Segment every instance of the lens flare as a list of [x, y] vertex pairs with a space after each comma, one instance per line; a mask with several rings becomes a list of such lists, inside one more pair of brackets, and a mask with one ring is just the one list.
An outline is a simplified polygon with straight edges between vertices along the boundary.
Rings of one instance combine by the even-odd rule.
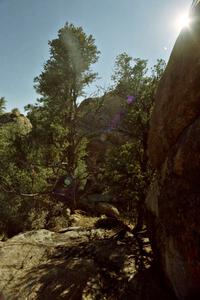
[[188, 13], [189, 12], [184, 12], [186, 13], [180, 14], [177, 18], [176, 23], [176, 27], [178, 31], [180, 31], [184, 28], [189, 28], [191, 23], [191, 19]]
[[127, 102], [128, 104], [132, 103], [135, 99], [135, 97], [131, 95], [127, 96]]

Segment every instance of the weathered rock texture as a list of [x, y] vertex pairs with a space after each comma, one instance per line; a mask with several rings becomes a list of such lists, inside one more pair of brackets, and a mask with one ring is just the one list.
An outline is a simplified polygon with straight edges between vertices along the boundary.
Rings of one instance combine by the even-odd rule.
[[[30, 231], [16, 236], [4, 242], [0, 242], [0, 299], [17, 300], [56, 300], [63, 299], [68, 300], [116, 299], [123, 300], [127, 299], [136, 300], [153, 300], [157, 299], [168, 300], [175, 300], [174, 296], [166, 287], [160, 273], [154, 265], [150, 267], [151, 259], [148, 254], [150, 250], [148, 242], [145, 242], [146, 238], [141, 236], [139, 240], [130, 236], [125, 237], [123, 241], [119, 241], [112, 237], [113, 233], [100, 229], [71, 227], [57, 233], [46, 230]], [[141, 241], [144, 247], [141, 253]]]
[[152, 116], [149, 140], [149, 153], [150, 159], [153, 165], [158, 171], [157, 179], [152, 183], [152, 187], [146, 201], [149, 212], [149, 222], [151, 229], [153, 246], [161, 261], [164, 270], [179, 299], [200, 299], [200, 223], [199, 219], [200, 211], [200, 3], [198, 1], [191, 11], [192, 24], [191, 28], [183, 30], [177, 40], [164, 75], [161, 81], [157, 92], [155, 108]]

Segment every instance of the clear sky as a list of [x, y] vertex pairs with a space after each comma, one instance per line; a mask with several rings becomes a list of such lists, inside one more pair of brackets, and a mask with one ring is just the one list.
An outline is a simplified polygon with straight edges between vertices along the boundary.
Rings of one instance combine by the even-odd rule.
[[24, 105], [35, 102], [38, 96], [35, 92], [33, 86], [33, 81], [34, 77], [40, 74], [44, 63], [48, 58], [49, 54], [48, 45], [48, 40], [55, 38], [59, 29], [67, 22], [71, 22], [77, 26], [82, 26], [84, 30], [87, 34], [92, 34], [95, 38], [97, 47], [102, 52], [99, 61], [94, 68], [102, 79], [96, 83], [106, 88], [109, 84], [116, 56], [124, 51], [135, 58], [138, 57], [148, 59], [151, 67], [156, 62], [156, 58], [164, 58], [167, 62], [178, 33], [175, 22], [179, 14], [188, 9], [192, 1], [190, 0], [0, 0], [0, 96], [4, 96], [7, 100], [7, 110], [16, 107], [23, 109]]

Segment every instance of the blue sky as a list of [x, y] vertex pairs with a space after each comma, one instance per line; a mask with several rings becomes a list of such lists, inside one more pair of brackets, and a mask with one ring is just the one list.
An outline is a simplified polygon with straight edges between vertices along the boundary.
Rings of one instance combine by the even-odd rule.
[[[157, 58], [163, 58], [167, 61], [177, 36], [178, 31], [174, 23], [180, 13], [188, 9], [192, 1], [188, 0], [100, 0], [0, 0], [0, 96], [4, 96], [7, 101], [7, 110], [16, 107], [23, 109], [24, 105], [35, 102], [38, 96], [35, 92], [33, 86], [33, 80], [35, 76], [39, 75], [42, 70], [44, 62], [48, 59], [49, 54], [48, 41], [56, 37], [58, 30], [67, 22], [71, 22], [77, 26], [82, 26], [84, 30], [87, 34], [92, 34], [95, 38], [97, 47], [102, 52], [99, 61], [94, 67], [101, 78], [96, 84], [106, 87], [109, 86], [111, 76], [116, 56], [122, 52], [126, 52], [135, 58], [138, 57], [148, 59], [150, 67], [155, 63]], [[88, 91], [90, 94], [95, 88], [95, 84]]]

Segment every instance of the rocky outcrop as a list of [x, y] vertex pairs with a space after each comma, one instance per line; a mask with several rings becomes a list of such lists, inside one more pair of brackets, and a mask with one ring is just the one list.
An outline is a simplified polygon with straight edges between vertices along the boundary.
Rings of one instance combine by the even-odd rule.
[[174, 296], [165, 286], [161, 275], [155, 266], [150, 267], [149, 244], [144, 247], [142, 253], [140, 250], [140, 243], [132, 237], [126, 237], [123, 241], [119, 241], [113, 237], [113, 231], [110, 235], [107, 231], [100, 229], [92, 229], [76, 227], [72, 227], [56, 233], [46, 230], [40, 230], [27, 232], [16, 236], [4, 242], [0, 242], [0, 299], [20, 300], [31, 299], [52, 300], [67, 299], [71, 300], [106, 299], [114, 299], [153, 300], [157, 299], [168, 300], [175, 300]]
[[110, 197], [106, 197], [106, 195], [94, 194], [90, 194], [92, 195], [89, 195], [85, 198], [81, 199], [79, 203], [77, 204], [79, 208], [86, 212], [90, 215], [97, 216], [105, 215], [108, 217], [114, 218], [118, 218], [120, 215], [119, 211], [116, 206], [112, 205], [114, 204], [109, 203]]
[[[59, 259], [58, 250], [64, 247], [69, 251], [78, 243], [84, 243], [92, 236], [91, 231], [86, 230], [71, 230], [68, 227], [68, 231], [64, 233], [57, 233], [46, 230], [42, 230], [27, 232], [16, 236], [5, 242], [0, 242], [0, 293], [0, 300], [3, 294], [6, 299], [81, 299], [79, 295], [81, 294], [88, 280], [90, 280], [90, 274], [95, 273], [95, 268], [93, 260], [81, 258], [79, 259], [72, 255], [69, 264], [66, 259]], [[75, 284], [77, 285], [75, 291], [70, 286]], [[94, 234], [101, 236], [100, 229]]]
[[186, 28], [182, 31], [177, 40], [165, 72], [158, 89], [156, 99], [156, 104], [151, 122], [151, 129], [149, 141], [149, 151], [151, 160], [155, 166], [160, 167], [167, 155], [169, 150], [176, 142], [182, 133], [184, 129], [188, 128], [200, 114], [200, 107], [199, 103], [200, 99], [200, 75], [200, 57], [199, 53], [200, 33], [199, 19], [200, 15], [199, 9], [200, 4], [198, 3], [191, 12], [192, 23], [190, 28]]
[[[98, 173], [103, 161], [104, 161], [106, 152], [110, 149], [117, 146], [121, 145], [127, 138], [121, 133], [115, 130], [120, 124], [123, 118], [125, 111], [124, 112], [126, 100], [110, 92], [99, 98], [89, 98], [82, 101], [79, 107], [80, 120], [79, 121], [79, 130], [81, 135], [85, 135], [88, 139], [87, 148], [87, 166], [89, 170], [89, 173], [94, 174]], [[93, 183], [92, 185], [96, 184], [95, 180], [95, 176], [93, 176]]]
[[200, 208], [200, 50], [200, 4], [198, 0], [191, 10], [191, 17], [192, 23], [190, 28], [185, 28], [181, 33], [177, 40], [164, 75], [160, 83], [157, 93], [155, 107], [152, 117], [149, 138], [149, 157], [154, 167], [157, 168], [157, 177], [153, 182], [147, 198], [146, 203], [148, 210], [148, 219], [152, 244], [170, 283], [173, 287], [179, 299], [200, 299], [200, 224], [199, 220]]
[[79, 107], [79, 113], [81, 117], [79, 125], [81, 131], [90, 134], [96, 134], [97, 136], [108, 129], [117, 113], [119, 113], [124, 105], [125, 100], [116, 95], [111, 93], [107, 93], [107, 94], [99, 98], [89, 98], [82, 101]]
[[0, 116], [0, 129], [4, 128], [4, 129], [8, 130], [12, 130], [12, 132], [16, 134], [25, 135], [29, 133], [32, 129], [32, 125], [29, 119], [22, 114], [16, 109], [15, 109], [11, 112], [5, 113], [1, 115]]
[[103, 215], [107, 215], [105, 216], [113, 218], [117, 218], [121, 215], [120, 214], [117, 208], [114, 206], [108, 203], [104, 202], [101, 202], [96, 204], [95, 209], [98, 213], [98, 214]]

